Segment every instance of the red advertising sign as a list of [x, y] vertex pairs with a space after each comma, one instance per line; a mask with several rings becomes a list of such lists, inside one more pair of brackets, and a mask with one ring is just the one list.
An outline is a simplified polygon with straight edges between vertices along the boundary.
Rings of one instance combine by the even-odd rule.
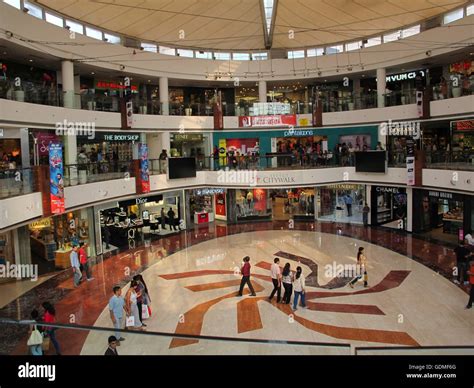
[[454, 124], [454, 129], [458, 131], [470, 131], [474, 130], [474, 120], [463, 120], [459, 121], [455, 121]]
[[215, 197], [215, 203], [216, 215], [224, 216], [225, 218], [226, 214], [226, 210], [225, 199], [226, 194], [224, 193], [220, 193], [222, 194], [216, 194]]
[[43, 132], [39, 132], [36, 136], [37, 143], [38, 147], [39, 156], [48, 156], [49, 154], [49, 147], [51, 143], [54, 143], [59, 141], [59, 137], [54, 133]]
[[[127, 87], [123, 84], [117, 83], [115, 82], [99, 81], [96, 84], [96, 89], [108, 89], [119, 90], [123, 90]], [[133, 92], [138, 92], [138, 87], [134, 85], [131, 85], [130, 88]]]
[[289, 125], [296, 126], [297, 121], [296, 119], [296, 115], [269, 115], [265, 116], [239, 116], [239, 127], [245, 127], [243, 128], [254, 127], [262, 127], [283, 126], [287, 126]]

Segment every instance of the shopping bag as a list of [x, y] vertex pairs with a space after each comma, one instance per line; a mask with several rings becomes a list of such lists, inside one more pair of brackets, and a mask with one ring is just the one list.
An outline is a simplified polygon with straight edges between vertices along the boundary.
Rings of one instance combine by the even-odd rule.
[[37, 329], [36, 324], [27, 342], [27, 345], [30, 346], [34, 346], [41, 345], [43, 342], [43, 336], [41, 332]]
[[150, 318], [152, 314], [152, 312], [151, 307], [148, 305], [148, 311]]
[[148, 309], [148, 306], [144, 304], [142, 306], [142, 319], [148, 319], [150, 317]]
[[134, 327], [135, 325], [135, 320], [134, 316], [130, 316], [126, 318], [126, 327]]
[[42, 348], [43, 352], [47, 352], [49, 350], [50, 344], [50, 339], [49, 337], [45, 337], [43, 340], [42, 344]]

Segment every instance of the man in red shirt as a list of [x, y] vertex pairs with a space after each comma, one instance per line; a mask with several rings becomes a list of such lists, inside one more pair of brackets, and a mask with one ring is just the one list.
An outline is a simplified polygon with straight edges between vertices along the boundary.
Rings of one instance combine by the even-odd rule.
[[470, 270], [466, 272], [469, 276], [470, 288], [470, 297], [468, 303], [466, 307], [468, 309], [472, 308], [472, 304], [474, 301], [474, 261], [471, 261], [470, 264]]
[[90, 281], [94, 279], [91, 276], [90, 266], [88, 260], [86, 248], [87, 248], [87, 244], [83, 243], [81, 243], [78, 253], [79, 257], [80, 265], [81, 263], [82, 268], [85, 272], [87, 280]]
[[241, 269], [242, 277], [242, 278], [239, 291], [238, 296], [242, 296], [244, 286], [247, 284], [251, 292], [250, 296], [256, 296], [255, 292], [252, 285], [250, 281], [250, 270], [251, 266], [249, 262], [251, 257], [247, 256], [242, 259], [244, 263]]

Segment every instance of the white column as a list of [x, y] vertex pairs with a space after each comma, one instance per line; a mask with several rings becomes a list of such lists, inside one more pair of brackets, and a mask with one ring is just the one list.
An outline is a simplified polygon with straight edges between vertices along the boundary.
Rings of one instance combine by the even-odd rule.
[[407, 220], [406, 231], [408, 232], [412, 232], [413, 230], [413, 189], [408, 187], [406, 188], [407, 198]]
[[80, 75], [75, 75], [74, 78], [74, 107], [77, 109], [81, 109], [81, 105], [80, 86]]
[[72, 61], [67, 60], [63, 60], [61, 64], [62, 85], [63, 95], [63, 106], [67, 108], [74, 108], [74, 65]]
[[168, 82], [168, 78], [166, 77], [160, 77], [159, 80], [159, 95], [161, 107], [161, 115], [169, 115], [169, 99]]
[[259, 86], [259, 102], [263, 103], [266, 102], [267, 102], [267, 85], [266, 81], [259, 81], [258, 88]]
[[378, 102], [377, 107], [380, 108], [385, 106], [385, 96], [384, 96], [386, 89], [386, 69], [384, 68], [380, 68], [382, 69], [377, 69], [376, 73], [377, 81], [377, 90]]

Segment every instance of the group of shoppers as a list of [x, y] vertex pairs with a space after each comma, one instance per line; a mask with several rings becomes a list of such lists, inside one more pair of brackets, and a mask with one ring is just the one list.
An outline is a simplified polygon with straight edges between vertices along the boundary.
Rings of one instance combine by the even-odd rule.
[[73, 270], [73, 279], [74, 287], [78, 287], [84, 277], [89, 281], [93, 280], [91, 269], [91, 264], [87, 254], [87, 244], [80, 241], [79, 245], [73, 245], [72, 250], [70, 254], [70, 258], [71, 266]]
[[[301, 306], [306, 308], [305, 297], [305, 278], [302, 272], [302, 268], [297, 265], [296, 273], [292, 273], [290, 263], [286, 263], [282, 272], [279, 264], [280, 262], [279, 258], [275, 258], [271, 268], [271, 274], [273, 286], [273, 289], [268, 299], [271, 301], [276, 293], [277, 295], [277, 303], [290, 304], [292, 295], [294, 290], [293, 310], [297, 310], [298, 302], [301, 298]], [[283, 298], [281, 298], [281, 285], [283, 284], [284, 291]]]

